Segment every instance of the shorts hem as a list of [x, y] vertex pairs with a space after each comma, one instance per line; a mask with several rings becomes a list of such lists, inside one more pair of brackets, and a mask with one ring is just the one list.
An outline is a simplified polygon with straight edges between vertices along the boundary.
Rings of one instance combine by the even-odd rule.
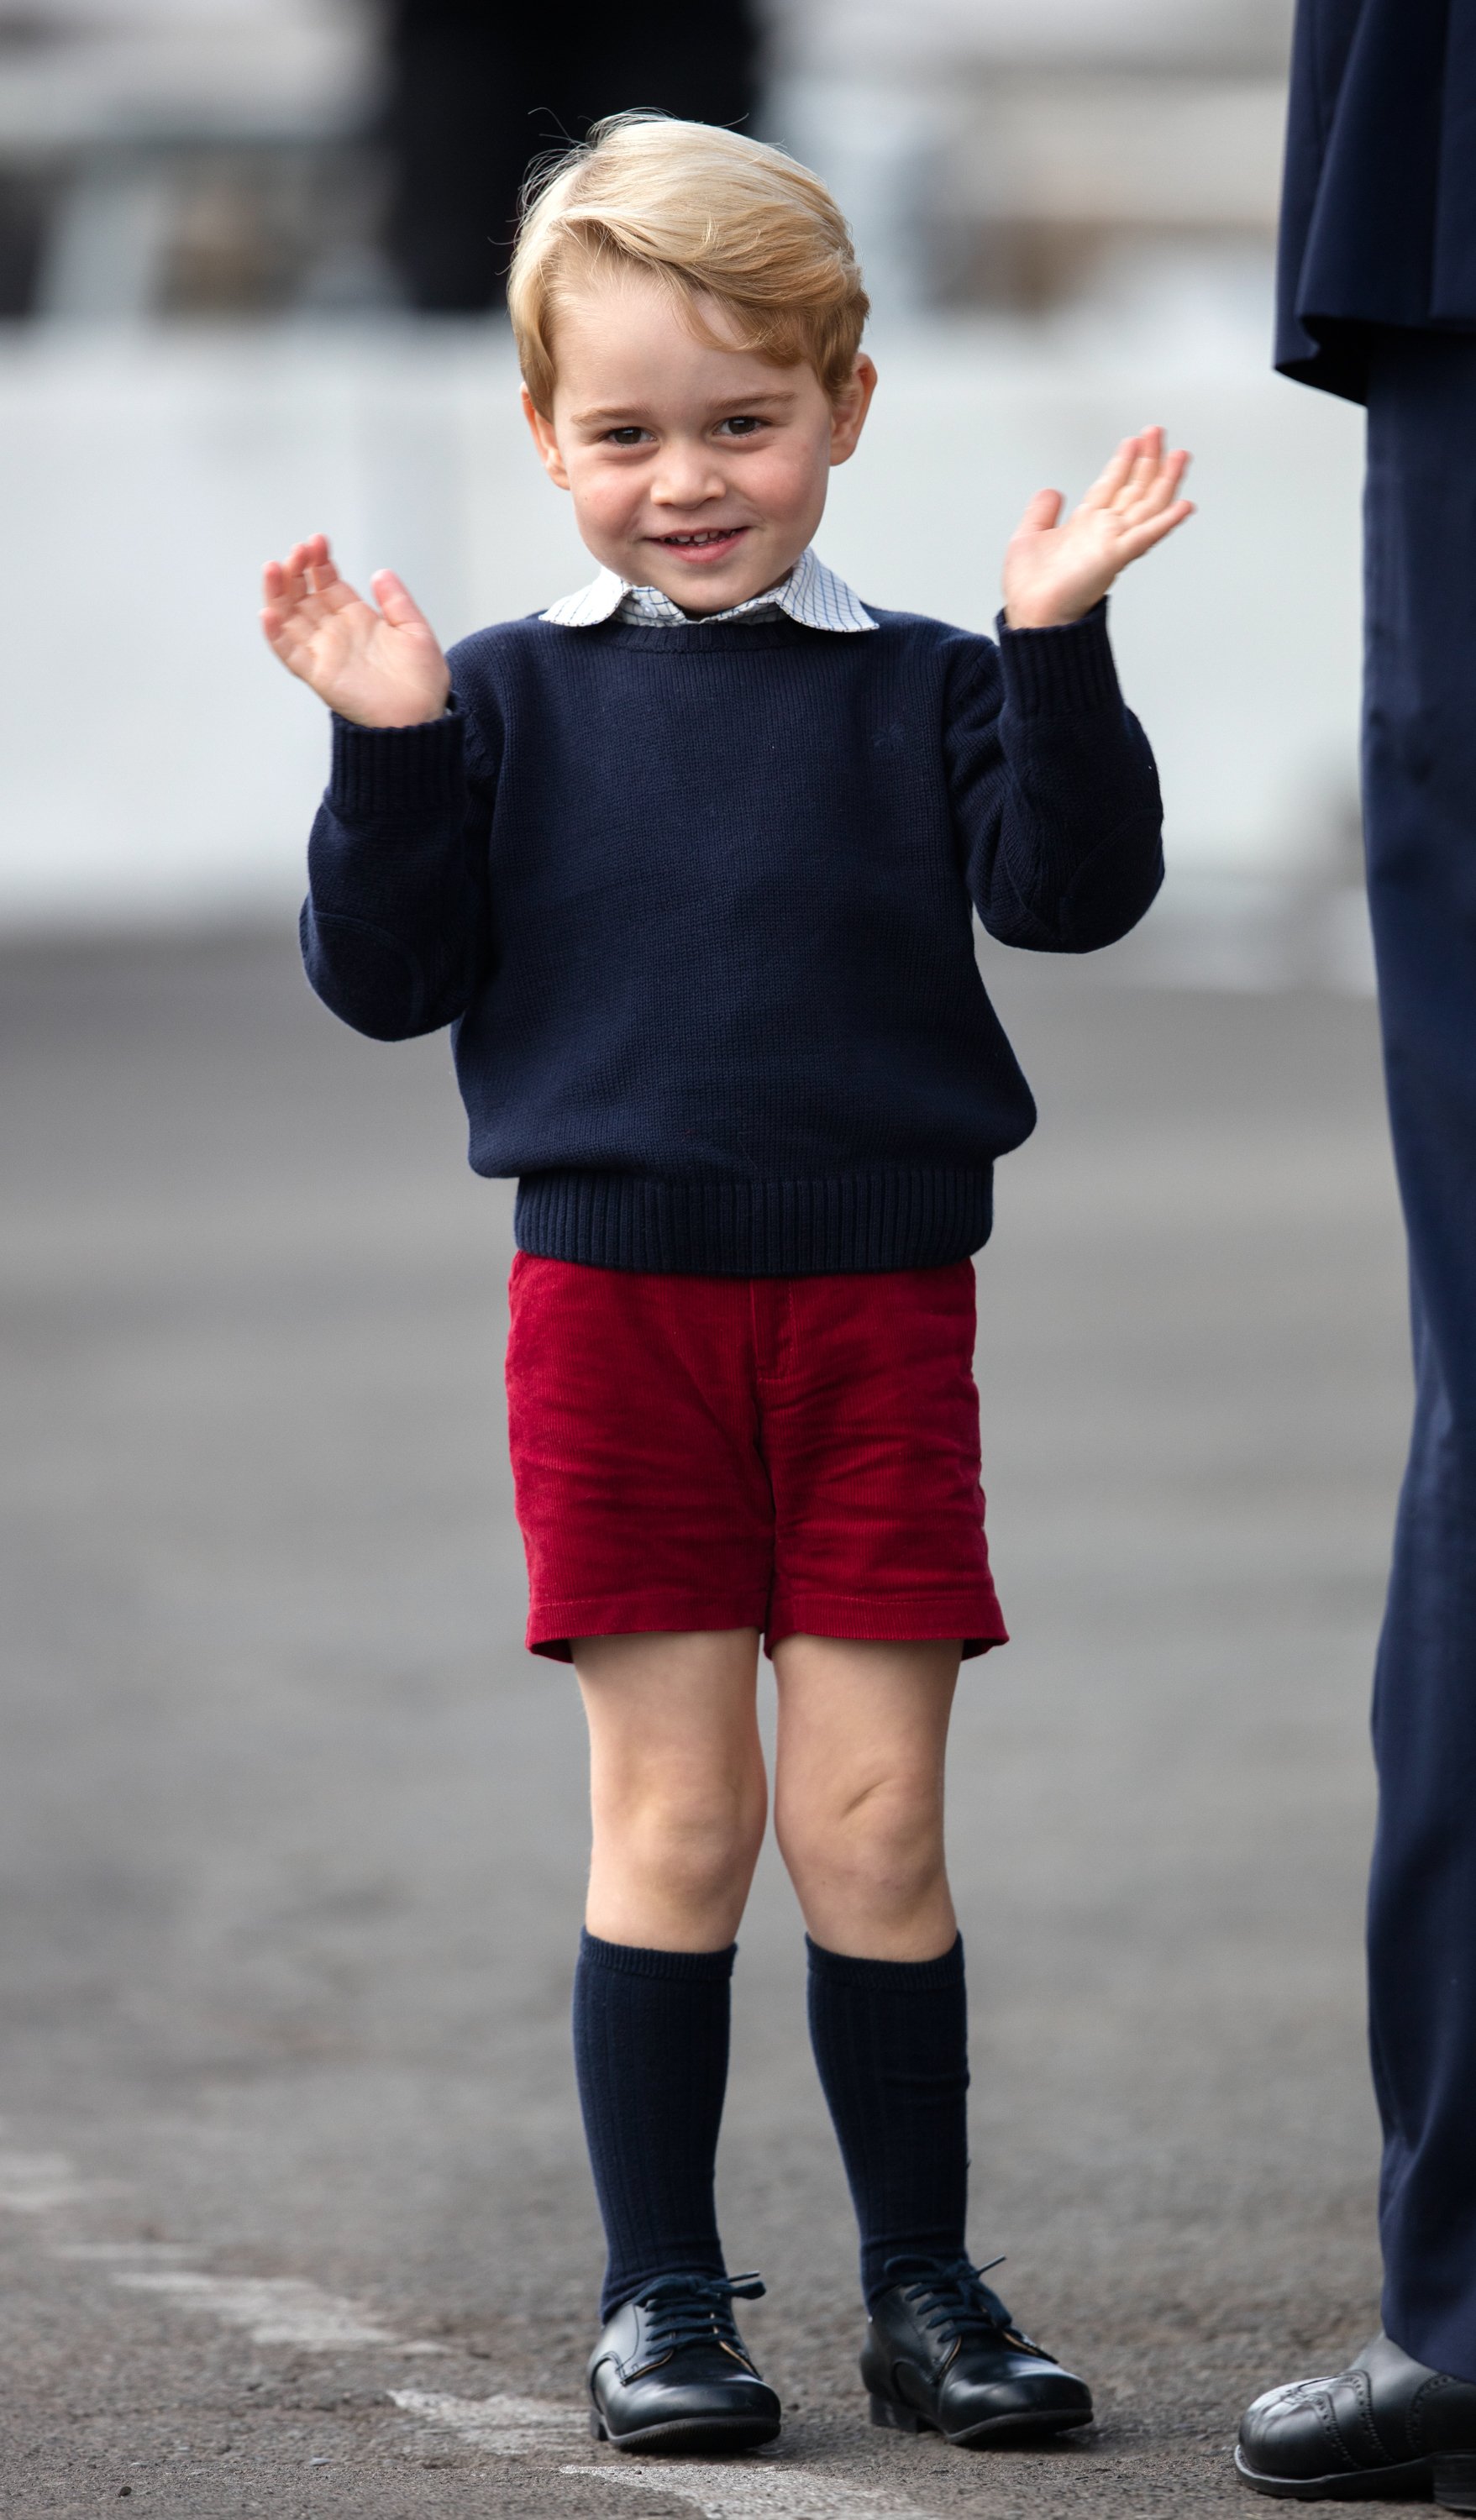
[[764, 1639], [764, 1650], [772, 1658], [775, 1645], [795, 1633], [846, 1641], [904, 1642], [961, 1641], [963, 1660], [973, 1658], [1008, 1642], [1008, 1634], [996, 1597], [973, 1590], [968, 1593], [892, 1596], [880, 1600], [830, 1595], [789, 1596], [773, 1605]]
[[525, 1637], [526, 1649], [536, 1655], [567, 1663], [572, 1661], [571, 1642], [576, 1638], [641, 1634], [716, 1632], [750, 1627], [762, 1634], [768, 1614], [768, 1600], [762, 1593], [749, 1598], [690, 1596], [669, 1592], [558, 1598], [530, 1608]]
[[571, 1663], [573, 1638], [673, 1633], [709, 1633], [751, 1627], [761, 1635], [764, 1652], [772, 1658], [774, 1645], [796, 1632], [848, 1641], [902, 1642], [961, 1641], [963, 1659], [974, 1658], [1009, 1641], [997, 1598], [977, 1593], [890, 1597], [881, 1602], [852, 1596], [792, 1596], [773, 1607], [763, 1599], [658, 1594], [566, 1598], [538, 1605], [528, 1614], [525, 1648], [536, 1656]]

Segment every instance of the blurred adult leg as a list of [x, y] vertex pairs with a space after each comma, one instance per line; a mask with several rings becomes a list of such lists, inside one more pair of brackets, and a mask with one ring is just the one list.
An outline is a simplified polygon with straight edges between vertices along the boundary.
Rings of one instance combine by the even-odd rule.
[[431, 313], [464, 314], [484, 311], [499, 300], [511, 247], [513, 208], [530, 148], [524, 116], [527, 100], [522, 38], [512, 12], [483, 0], [392, 0], [385, 28], [387, 87], [383, 117], [389, 179], [384, 240], [412, 305]]
[[684, 117], [746, 127], [757, 94], [760, 38], [752, 0], [649, 0], [625, 15], [579, 0], [539, 18], [496, 0], [393, 0], [388, 22], [389, 94], [384, 121], [392, 176], [386, 239], [413, 304], [429, 312], [475, 313], [500, 302], [514, 225], [519, 186], [534, 158], [585, 134], [592, 120], [631, 107], [648, 106]]
[[1408, 332], [1378, 338], [1368, 398], [1364, 780], [1369, 893], [1377, 960], [1390, 1114], [1409, 1250], [1417, 1402], [1375, 1683], [1373, 1732], [1380, 1799], [1369, 1906], [1370, 2045], [1385, 2141], [1380, 2204], [1386, 2332], [1421, 2364], [1476, 2382], [1476, 338]]
[[623, 18], [587, 1], [579, 8], [580, 43], [577, 55], [560, 46], [559, 62], [563, 74], [554, 82], [562, 98], [569, 130], [581, 132], [599, 115], [630, 108], [650, 107], [683, 118], [748, 128], [757, 102], [760, 47], [757, 15], [751, 0], [653, 0]]

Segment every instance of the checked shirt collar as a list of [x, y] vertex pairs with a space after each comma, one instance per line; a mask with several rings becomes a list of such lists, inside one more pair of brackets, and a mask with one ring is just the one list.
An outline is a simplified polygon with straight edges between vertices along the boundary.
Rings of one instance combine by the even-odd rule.
[[615, 617], [647, 627], [688, 626], [739, 619], [759, 620], [783, 615], [808, 628], [844, 633], [870, 631], [878, 627], [850, 588], [807, 548], [781, 584], [725, 610], [697, 615], [689, 614], [655, 587], [630, 585], [605, 567], [590, 585], [549, 607], [541, 616], [544, 621], [571, 628], [594, 627]]

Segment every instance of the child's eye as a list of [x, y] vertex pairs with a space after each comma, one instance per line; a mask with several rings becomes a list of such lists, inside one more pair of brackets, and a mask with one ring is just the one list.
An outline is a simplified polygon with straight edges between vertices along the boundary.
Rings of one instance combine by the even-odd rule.
[[636, 425], [629, 425], [614, 428], [607, 433], [606, 442], [619, 446], [632, 446], [641, 442], [648, 433]]
[[720, 425], [723, 429], [738, 437], [749, 437], [763, 429], [766, 425], [761, 417], [740, 415], [728, 418]]

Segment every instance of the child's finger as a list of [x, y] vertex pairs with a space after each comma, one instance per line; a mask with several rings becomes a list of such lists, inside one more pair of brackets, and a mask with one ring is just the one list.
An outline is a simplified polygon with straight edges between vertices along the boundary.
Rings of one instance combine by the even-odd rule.
[[388, 569], [373, 573], [371, 587], [385, 621], [393, 628], [403, 628], [411, 625], [429, 626], [425, 616], [397, 575]]
[[1111, 505], [1131, 473], [1140, 452], [1141, 439], [1136, 435], [1123, 439], [1105, 468], [1084, 495], [1081, 504], [1084, 509], [1096, 509]]
[[1130, 487], [1142, 485], [1154, 476], [1162, 462], [1166, 433], [1161, 425], [1154, 425], [1140, 432], [1139, 454], [1130, 476]]
[[1165, 457], [1142, 492], [1136, 500], [1130, 498], [1124, 502], [1124, 521], [1130, 525], [1160, 512], [1176, 497], [1189, 463], [1189, 456], [1185, 450], [1178, 450]]
[[333, 565], [327, 538], [320, 534], [299, 541], [292, 546], [282, 564], [285, 576], [291, 590], [298, 595], [314, 592], [316, 579], [325, 572], [333, 574]]
[[1139, 440], [1139, 452], [1124, 486], [1121, 504], [1126, 508], [1141, 499], [1155, 476], [1161, 465], [1165, 432], [1160, 426], [1142, 431]]
[[280, 571], [279, 600], [292, 605], [306, 600], [311, 590], [307, 572], [309, 544], [299, 542], [291, 547], [285, 560], [276, 565]]
[[309, 588], [315, 593], [324, 594], [340, 581], [333, 559], [328, 537], [320, 533], [311, 537], [303, 547], [305, 574]]
[[1147, 519], [1133, 528], [1124, 538], [1125, 558], [1133, 561], [1161, 541], [1196, 511], [1193, 503], [1185, 499], [1179, 501], [1161, 515]]
[[259, 616], [264, 636], [278, 658], [295, 673], [301, 673], [304, 645], [293, 626], [293, 615], [269, 607], [263, 608]]

